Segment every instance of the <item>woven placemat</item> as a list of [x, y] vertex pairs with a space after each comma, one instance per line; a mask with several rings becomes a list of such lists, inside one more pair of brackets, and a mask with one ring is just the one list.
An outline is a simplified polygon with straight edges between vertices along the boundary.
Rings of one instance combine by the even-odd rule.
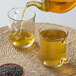
[[69, 40], [71, 47], [71, 59], [69, 63], [67, 64], [62, 65], [61, 67], [55, 68], [50, 68], [43, 66], [38, 57], [38, 52], [39, 48], [38, 43], [38, 30], [40, 26], [54, 25], [56, 24], [42, 23], [37, 23], [35, 24], [36, 30], [35, 28], [36, 39], [34, 44], [30, 47], [26, 49], [17, 48], [12, 45], [9, 41], [8, 36], [8, 28], [7, 26], [5, 27], [0, 28], [0, 65], [8, 63], [15, 63], [20, 65], [24, 68], [25, 72], [25, 76], [76, 76], [76, 39], [75, 41], [76, 37], [76, 30], [72, 29], [68, 27], [66, 27], [69, 32], [68, 40]]

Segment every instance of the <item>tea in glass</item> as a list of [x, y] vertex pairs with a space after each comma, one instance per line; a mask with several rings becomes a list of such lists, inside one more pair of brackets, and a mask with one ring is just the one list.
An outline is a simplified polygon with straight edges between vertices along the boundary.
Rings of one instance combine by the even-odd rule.
[[31, 32], [27, 30], [21, 30], [20, 36], [18, 31], [17, 31], [11, 34], [9, 34], [9, 38], [12, 44], [16, 46], [25, 46], [33, 44], [35, 38], [34, 33]]
[[35, 12], [31, 10], [27, 10], [25, 16], [23, 17], [22, 18], [23, 12], [24, 9], [22, 8], [15, 8], [13, 9], [8, 12], [8, 16], [11, 22], [10, 21], [9, 28], [9, 39], [12, 44], [19, 47], [25, 47], [25, 48], [30, 46], [34, 43], [35, 37], [34, 32], [35, 26], [34, 28], [35, 14], [36, 16]]

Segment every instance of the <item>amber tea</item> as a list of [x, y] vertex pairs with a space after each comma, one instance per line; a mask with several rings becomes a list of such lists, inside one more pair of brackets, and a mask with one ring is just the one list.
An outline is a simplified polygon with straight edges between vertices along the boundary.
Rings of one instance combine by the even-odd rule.
[[12, 32], [13, 33], [9, 35], [9, 38], [12, 44], [16, 46], [26, 46], [27, 47], [33, 44], [35, 38], [34, 33], [31, 32], [26, 30], [21, 30], [21, 31], [20, 36], [19, 33], [20, 31]]
[[58, 0], [46, 0], [45, 3], [45, 5], [47, 5], [46, 11], [56, 12], [57, 13], [61, 13], [66, 12], [70, 10], [76, 5], [76, 1], [67, 2], [66, 0], [62, 0], [60, 3]]
[[36, 6], [37, 7], [41, 10], [46, 11], [58, 13], [64, 13], [69, 11], [76, 6], [76, 1], [74, 0], [42, 0], [43, 2], [32, 1], [28, 2], [26, 6], [28, 7], [32, 6]]
[[67, 36], [66, 34], [67, 33], [61, 30], [49, 29], [41, 31], [39, 35], [40, 45], [39, 55], [40, 59], [44, 65], [49, 66], [57, 66], [62, 64], [61, 61], [62, 58], [66, 59], [66, 46], [67, 45], [63, 44], [63, 42]]

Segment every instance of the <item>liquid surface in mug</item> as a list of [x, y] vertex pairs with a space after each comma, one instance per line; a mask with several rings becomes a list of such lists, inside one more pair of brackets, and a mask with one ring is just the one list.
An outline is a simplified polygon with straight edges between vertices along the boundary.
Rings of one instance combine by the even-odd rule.
[[[16, 46], [28, 46], [32, 44], [33, 44], [35, 38], [34, 33], [33, 33], [29, 31], [21, 29], [23, 30], [20, 31], [22, 32], [18, 31], [12, 32], [9, 36], [9, 38], [12, 44]], [[20, 34], [19, 36], [19, 32], [20, 32]]]
[[40, 36], [39, 34], [40, 38], [39, 36], [40, 46], [39, 55], [40, 59], [44, 65], [49, 66], [57, 66], [61, 64], [61, 60], [62, 58], [66, 59], [66, 45], [62, 43], [64, 42], [61, 41], [64, 41], [66, 37], [67, 36], [65, 32], [61, 30], [49, 29], [47, 30], [43, 30], [45, 31], [40, 32]]

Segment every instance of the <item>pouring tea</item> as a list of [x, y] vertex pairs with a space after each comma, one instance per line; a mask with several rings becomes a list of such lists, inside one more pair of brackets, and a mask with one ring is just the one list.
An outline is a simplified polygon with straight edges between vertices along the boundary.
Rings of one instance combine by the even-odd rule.
[[74, 8], [76, 4], [76, 0], [44, 0], [44, 2], [43, 0], [41, 4], [41, 2], [33, 1], [29, 1], [26, 5], [23, 11], [21, 21], [21, 25], [19, 29], [19, 35], [21, 31], [21, 28], [23, 24], [24, 17], [27, 10], [27, 8], [29, 8], [31, 6], [35, 6], [39, 8], [41, 10], [47, 12], [61, 13], [64, 13], [69, 11], [73, 8]]

